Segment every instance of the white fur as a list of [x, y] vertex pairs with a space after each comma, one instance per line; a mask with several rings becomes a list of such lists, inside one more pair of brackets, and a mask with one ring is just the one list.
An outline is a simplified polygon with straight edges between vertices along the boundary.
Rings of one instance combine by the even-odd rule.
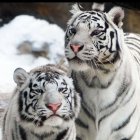
[[[75, 119], [78, 115], [80, 108], [80, 99], [79, 95], [75, 91], [73, 84], [73, 80], [67, 76], [67, 72], [66, 74], [62, 69], [57, 66], [49, 66], [45, 65], [47, 66], [41, 66], [34, 69], [32, 69], [28, 74], [24, 69], [20, 68], [19, 68], [14, 71], [14, 79], [17, 84], [17, 87], [11, 99], [9, 106], [6, 111], [5, 114], [3, 128], [3, 140], [22, 140], [20, 132], [19, 125], [24, 129], [23, 135], [24, 134], [26, 138], [26, 140], [41, 140], [31, 133], [34, 133], [40, 135], [53, 132], [52, 136], [42, 138], [44, 139], [42, 140], [51, 140], [56, 139], [57, 135], [62, 132], [66, 129], [69, 128], [69, 129], [65, 136], [64, 135], [64, 140], [76, 140]], [[54, 104], [59, 103], [61, 103], [61, 105], [57, 111], [56, 110], [56, 114], [61, 116], [62, 117], [63, 115], [68, 116], [70, 112], [74, 111], [75, 115], [73, 118], [72, 118], [66, 121], [62, 118], [55, 116], [49, 117], [54, 114], [53, 111], [48, 108], [47, 104], [49, 104], [50, 103]], [[37, 73], [38, 73], [41, 78], [46, 76], [46, 72], [50, 72], [51, 70], [52, 74], [54, 72], [58, 72], [59, 78], [51, 79], [54, 81], [52, 82], [43, 79], [40, 81], [37, 80]], [[43, 126], [37, 126], [40, 125], [38, 121], [35, 125], [33, 120], [29, 122], [25, 120], [28, 118], [33, 117], [35, 121], [36, 120], [40, 119], [40, 113], [42, 113], [48, 118], [44, 121], [43, 122]], [[36, 98], [37, 102], [37, 103], [34, 110], [32, 106], [28, 109], [28, 115], [26, 110], [25, 112], [25, 107], [34, 102]], [[19, 113], [19, 97], [22, 101], [22, 109]], [[38, 91], [36, 92], [38, 93], [34, 93], [36, 89], [42, 89], [44, 93], [40, 94], [42, 92]], [[22, 119], [20, 115], [21, 113], [26, 115], [26, 119]], [[29, 85], [31, 79], [32, 81], [32, 90], [30, 92], [30, 89]], [[66, 88], [65, 93], [62, 92], [64, 91], [59, 91], [59, 88]], [[75, 106], [74, 99], [75, 97], [77, 106]], [[64, 80], [65, 81], [67, 85], [63, 84]], [[38, 71], [41, 71], [40, 75]], [[35, 84], [38, 86], [33, 86]], [[29, 97], [29, 93], [31, 97], [33, 98]], [[25, 95], [26, 93], [26, 97], [24, 97]], [[70, 91], [71, 88], [71, 93]], [[24, 92], [26, 91], [27, 93]], [[71, 107], [70, 105], [71, 102]]]
[[[72, 4], [72, 9], [69, 11], [72, 13], [73, 17], [74, 18], [80, 14], [81, 13], [83, 12], [79, 9], [79, 8], [77, 3], [76, 2], [73, 6]], [[71, 18], [67, 23], [68, 25], [71, 21], [72, 22]]]
[[123, 23], [122, 21], [124, 17], [124, 12], [122, 8], [120, 7], [115, 7], [111, 9], [108, 13], [109, 16], [113, 21], [116, 17], [118, 21], [118, 25], [117, 25], [120, 29], [122, 27]]
[[[105, 48], [98, 51], [94, 45], [98, 40], [102, 41], [98, 37], [94, 36], [92, 38], [89, 34], [97, 28], [97, 23], [104, 27], [104, 20], [100, 20], [100, 16], [98, 21], [92, 22], [90, 28], [88, 28], [88, 24], [90, 20], [84, 22], [73, 23], [75, 29], [77, 29], [76, 34], [70, 36], [70, 40], [65, 48], [66, 48], [66, 56], [69, 61], [70, 68], [73, 72], [72, 75], [75, 81], [75, 85], [79, 92], [81, 91], [82, 99], [83, 97], [82, 104], [86, 106], [90, 116], [85, 111], [84, 107], [82, 107], [78, 118], [90, 128], [85, 129], [77, 124], [77, 133], [81, 140], [119, 140], [126, 139], [130, 137], [134, 134], [132, 140], [140, 140], [140, 123], [139, 125], [140, 117], [140, 85], [139, 87], [140, 79], [140, 47], [139, 45], [140, 35], [131, 34], [124, 36], [123, 30], [121, 29], [122, 25], [122, 21], [124, 17], [124, 12], [121, 8], [115, 7], [108, 12], [110, 13], [105, 13], [107, 21], [109, 26], [107, 30], [105, 35], [106, 39], [102, 43], [103, 46], [108, 45], [114, 52], [116, 49], [116, 42], [117, 40], [120, 47], [119, 53], [121, 55], [119, 60], [115, 63], [106, 64], [102, 64], [103, 67], [111, 70], [107, 73], [105, 73], [97, 67], [97, 70], [93, 67], [88, 67], [85, 63], [88, 57], [92, 60], [96, 56], [102, 63], [103, 54], [109, 55], [110, 52]], [[76, 54], [73, 53], [69, 46], [72, 42], [78, 42], [84, 44], [84, 48]], [[118, 93], [121, 93], [120, 89], [126, 85], [130, 89], [122, 92], [123, 94], [118, 97]], [[134, 111], [128, 124], [123, 126], [123, 124], [131, 114]], [[76, 56], [84, 62], [79, 64], [78, 61], [71, 60]], [[110, 33], [117, 31], [118, 35], [113, 37], [112, 38], [112, 43], [111, 40]], [[104, 88], [101, 87], [102, 85], [107, 86], [111, 79], [114, 79], [109, 85], [108, 87]], [[95, 123], [91, 116], [95, 116]], [[129, 37], [133, 37], [135, 39], [130, 39]], [[103, 117], [101, 123], [99, 123], [102, 117]], [[70, 21], [73, 21], [73, 17], [72, 17]], [[88, 55], [84, 55], [84, 54], [88, 52]], [[89, 87], [88, 84], [93, 84]], [[133, 42], [136, 46], [132, 45]], [[106, 108], [109, 104], [110, 106]], [[135, 129], [137, 131], [134, 133]], [[69, 25], [71, 24], [69, 21]], [[112, 113], [109, 115], [107, 114]]]

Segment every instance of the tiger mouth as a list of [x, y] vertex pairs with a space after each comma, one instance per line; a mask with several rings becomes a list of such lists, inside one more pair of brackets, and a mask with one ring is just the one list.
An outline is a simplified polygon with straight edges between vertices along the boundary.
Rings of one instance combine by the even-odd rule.
[[58, 117], [62, 119], [63, 118], [59, 115], [57, 114], [53, 114], [51, 115], [46, 119], [49, 119], [53, 117]]
[[71, 58], [67, 58], [69, 62], [70, 61], [74, 61], [78, 63], [82, 63], [83, 61], [78, 57], [76, 56], [72, 58], [70, 59]]
[[57, 118], [55, 117], [63, 119], [60, 115], [56, 114], [53, 114], [48, 117], [44, 116], [43, 117], [42, 115], [41, 120], [38, 120], [34, 121], [34, 124], [38, 126], [38, 127], [42, 127], [43, 126], [45, 121], [48, 121], [46, 120], [53, 118]]

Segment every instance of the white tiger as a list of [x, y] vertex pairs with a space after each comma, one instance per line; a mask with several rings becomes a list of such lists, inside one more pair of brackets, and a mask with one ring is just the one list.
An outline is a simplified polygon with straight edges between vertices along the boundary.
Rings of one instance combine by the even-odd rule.
[[73, 15], [68, 22], [65, 38], [65, 54], [69, 63], [70, 67], [70, 72], [73, 79], [76, 90], [80, 93], [81, 99], [81, 110], [78, 118], [76, 121], [78, 140], [140, 140], [140, 72], [140, 35], [136, 34], [124, 33], [122, 28], [124, 15], [124, 10], [120, 7], [114, 7], [107, 13], [97, 10], [85, 11], [81, 11], [76, 3], [71, 11]]
[[13, 78], [17, 85], [15, 92], [12, 97], [8, 108], [5, 113], [3, 123], [3, 136], [2, 140], [76, 140], [75, 119], [78, 114], [80, 107], [80, 99], [79, 94], [75, 92], [72, 79], [68, 77], [66, 72], [60, 67], [53, 65], [48, 64], [48, 65], [41, 66], [33, 69], [29, 72], [27, 72], [21, 68], [17, 68], [14, 72]]

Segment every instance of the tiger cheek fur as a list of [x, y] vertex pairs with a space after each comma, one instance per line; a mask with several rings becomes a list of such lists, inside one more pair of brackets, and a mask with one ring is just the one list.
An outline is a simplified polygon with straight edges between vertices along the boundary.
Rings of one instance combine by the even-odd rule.
[[123, 8], [118, 7], [114, 7], [107, 13], [99, 10], [97, 11], [93, 9], [93, 11], [81, 11], [76, 3], [71, 11], [73, 15], [68, 22], [65, 37], [65, 55], [69, 63], [71, 76], [72, 76], [76, 90], [80, 93], [81, 99], [81, 107], [80, 113], [76, 122], [77, 133], [79, 140], [140, 140], [140, 126], [139, 122], [140, 118], [140, 106], [139, 102], [140, 98], [140, 87], [139, 85], [140, 81], [139, 76], [140, 78], [140, 35], [131, 33], [124, 33], [122, 29], [124, 14]]
[[21, 68], [17, 68], [14, 72], [13, 76], [14, 80], [17, 85], [17, 87], [12, 97], [9, 105], [4, 116], [3, 125], [3, 140], [32, 140], [30, 139], [37, 140], [66, 140], [75, 140], [76, 138], [75, 122], [75, 118], [77, 118], [80, 108], [80, 100], [79, 93], [76, 92], [73, 84], [73, 80], [67, 76], [67, 73], [57, 66], [48, 64], [48, 65], [41, 66], [33, 69], [29, 72], [27, 72]]

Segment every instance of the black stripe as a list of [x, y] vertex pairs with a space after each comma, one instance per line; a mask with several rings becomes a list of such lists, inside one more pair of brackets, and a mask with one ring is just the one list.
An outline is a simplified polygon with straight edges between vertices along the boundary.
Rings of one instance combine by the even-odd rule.
[[82, 15], [78, 17], [82, 19], [83, 17], [87, 17], [87, 13], [86, 15]]
[[106, 33], [108, 28], [109, 28], [108, 22], [106, 18], [106, 16], [104, 16], [104, 19], [102, 18], [104, 21], [105, 19], [105, 27], [103, 31], [102, 32]]
[[68, 128], [64, 130], [58, 134], [55, 140], [63, 140], [67, 134], [69, 129], [70, 128]]
[[95, 118], [91, 112], [87, 109], [87, 106], [86, 108], [84, 104], [80, 104], [82, 105], [82, 108], [85, 113], [89, 118], [93, 120], [93, 122], [95, 122]]
[[76, 139], [77, 140], [83, 140], [81, 138], [77, 136]]
[[121, 124], [117, 127], [112, 130], [113, 132], [116, 131], [117, 131], [123, 128], [129, 123], [131, 118], [136, 110], [136, 106], [132, 112], [124, 122], [121, 123], [123, 124]]
[[129, 138], [129, 140], [131, 140], [135, 134], [138, 128], [140, 120], [139, 119], [136, 127], [133, 133]]
[[[33, 122], [34, 120], [34, 118], [31, 118], [31, 115], [30, 118], [24, 114], [23, 113], [25, 110], [27, 114], [32, 115], [32, 114], [28, 112], [29, 107], [33, 104], [32, 103], [28, 105], [27, 102], [27, 93], [26, 91], [24, 95], [24, 91], [21, 91], [19, 97], [18, 101], [19, 107], [18, 112], [19, 110], [20, 117], [21, 119], [29, 122]], [[26, 104], [25, 105], [26, 107], [24, 111], [23, 110], [23, 104]], [[23, 103], [23, 97], [25, 100], [25, 102]]]
[[79, 92], [81, 97], [81, 106], [86, 115], [90, 118], [95, 122], [95, 118], [91, 112], [90, 114], [89, 108], [84, 100], [83, 95], [83, 93], [78, 85], [78, 81], [76, 77], [76, 72], [74, 71], [72, 71], [71, 75], [74, 80], [73, 81], [77, 92]]
[[96, 20], [100, 20], [100, 19], [94, 16], [91, 17], [94, 18]]
[[140, 42], [140, 37], [139, 39], [134, 37], [127, 36], [126, 39], [130, 39], [131, 40], [132, 38], [132, 42], [134, 40], [138, 40], [136, 41]]
[[[134, 57], [135, 61], [139, 64], [137, 65], [140, 65], [140, 58], [137, 58], [135, 55]], [[139, 72], [139, 69], [138, 70]]]
[[128, 138], [124, 138], [120, 140], [131, 140], [135, 134], [139, 125], [140, 120], [139, 120], [135, 129], [131, 136], [129, 136]]
[[18, 132], [19, 128], [18, 125], [16, 121], [14, 121], [15, 131], [15, 136], [16, 138], [14, 139], [18, 140], [19, 139], [18, 134], [19, 136], [19, 130]]
[[119, 51], [120, 51], [120, 47], [119, 43], [118, 39], [119, 41], [118, 37], [118, 33], [116, 29], [115, 31], [116, 35], [116, 50]]
[[18, 104], [19, 106], [19, 111], [18, 109], [20, 116], [23, 109], [23, 105], [22, 96], [23, 91], [22, 90], [19, 94]]
[[99, 12], [95, 13], [104, 20], [102, 16]]
[[132, 98], [135, 92], [135, 89], [134, 89], [130, 97], [129, 98], [123, 105], [126, 105]]
[[25, 130], [20, 126], [19, 125], [19, 130], [20, 136], [22, 140], [27, 140], [27, 138]]
[[3, 119], [3, 124], [2, 131], [4, 135], [5, 132], [5, 128], [7, 115], [8, 111], [6, 111]]
[[128, 45], [132, 45], [139, 49], [140, 51], [140, 48], [138, 44], [134, 44], [134, 41], [133, 43], [131, 42], [124, 42]]
[[98, 23], [97, 22], [97, 27], [102, 28], [104, 27], [102, 26]]
[[117, 110], [117, 107], [115, 108], [110, 112], [102, 117], [100, 119], [98, 122], [98, 129], [100, 126], [101, 121], [108, 117], [109, 116]]
[[90, 20], [97, 21], [97, 19], [93, 18]]
[[[129, 46], [130, 51], [134, 51], [139, 55], [140, 55], [140, 51], [133, 47], [131, 47]], [[135, 57], [135, 56], [134, 55], [134, 57]]]
[[[111, 107], [118, 101], [119, 97], [121, 97], [121, 95], [127, 90], [129, 90], [129, 88], [128, 88], [128, 84], [125, 84], [125, 81], [122, 83], [122, 86], [120, 87], [115, 98], [116, 99], [100, 110], [101, 111], [105, 110]], [[126, 77], [123, 77], [126, 78]], [[125, 79], [124, 80], [125, 80]]]
[[[111, 53], [115, 52], [112, 50], [112, 46], [114, 46], [116, 44], [113, 45], [114, 33], [115, 32], [111, 31], [110, 34], [109, 38], [110, 37], [111, 44], [110, 42], [109, 52]], [[117, 39], [116, 42], [118, 41]], [[116, 51], [116, 50], [115, 49], [115, 51]]]
[[71, 26], [74, 26], [74, 22], [82, 15], [84, 15], [84, 13], [79, 14], [77, 17], [74, 18], [71, 24]]
[[76, 140], [76, 136], [75, 138], [74, 135], [73, 135], [75, 133], [76, 135], [76, 131], [73, 133], [72, 131], [73, 131], [72, 127], [70, 130], [69, 128], [69, 131], [67, 135], [67, 137], [65, 137], [65, 140], [69, 140], [71, 135], [72, 135], [74, 136], [73, 137], [74, 139], [72, 140]]
[[15, 140], [14, 133], [13, 129], [12, 132], [12, 140]]
[[87, 129], [89, 128], [87, 124], [85, 124], [82, 120], [81, 121], [78, 117], [75, 122], [76, 122], [77, 126], [78, 124], [79, 126], [84, 128]]
[[[115, 104], [117, 102], [118, 98], [120, 98], [122, 96], [123, 93], [126, 93], [123, 99], [123, 97], [120, 103], [121, 104], [124, 98], [125, 98], [128, 92], [125, 92], [125, 91], [129, 91], [129, 89], [130, 87], [128, 87], [128, 83], [126, 83], [124, 82], [123, 85], [125, 85], [125, 86], [122, 86], [122, 88], [120, 88], [120, 91], [118, 93], [116, 100], [115, 100]], [[100, 124], [102, 120], [109, 116], [113, 113], [118, 109], [118, 106], [116, 106], [116, 108], [115, 108], [110, 113], [106, 114], [100, 118], [99, 122], [98, 122], [98, 126], [100, 126]], [[107, 109], [107, 108], [104, 108], [104, 109]], [[125, 77], [126, 78], [126, 77]], [[125, 79], [124, 80], [125, 80]], [[125, 83], [125, 84], [124, 83]]]
[[[74, 107], [77, 108], [78, 106], [78, 98], [77, 100], [78, 96], [77, 98], [78, 95], [76, 94], [80, 94], [75, 91], [74, 92]], [[70, 92], [73, 92], [71, 90], [70, 88]]]
[[90, 11], [85, 12], [88, 13], [92, 15], [97, 13], [98, 12]]

